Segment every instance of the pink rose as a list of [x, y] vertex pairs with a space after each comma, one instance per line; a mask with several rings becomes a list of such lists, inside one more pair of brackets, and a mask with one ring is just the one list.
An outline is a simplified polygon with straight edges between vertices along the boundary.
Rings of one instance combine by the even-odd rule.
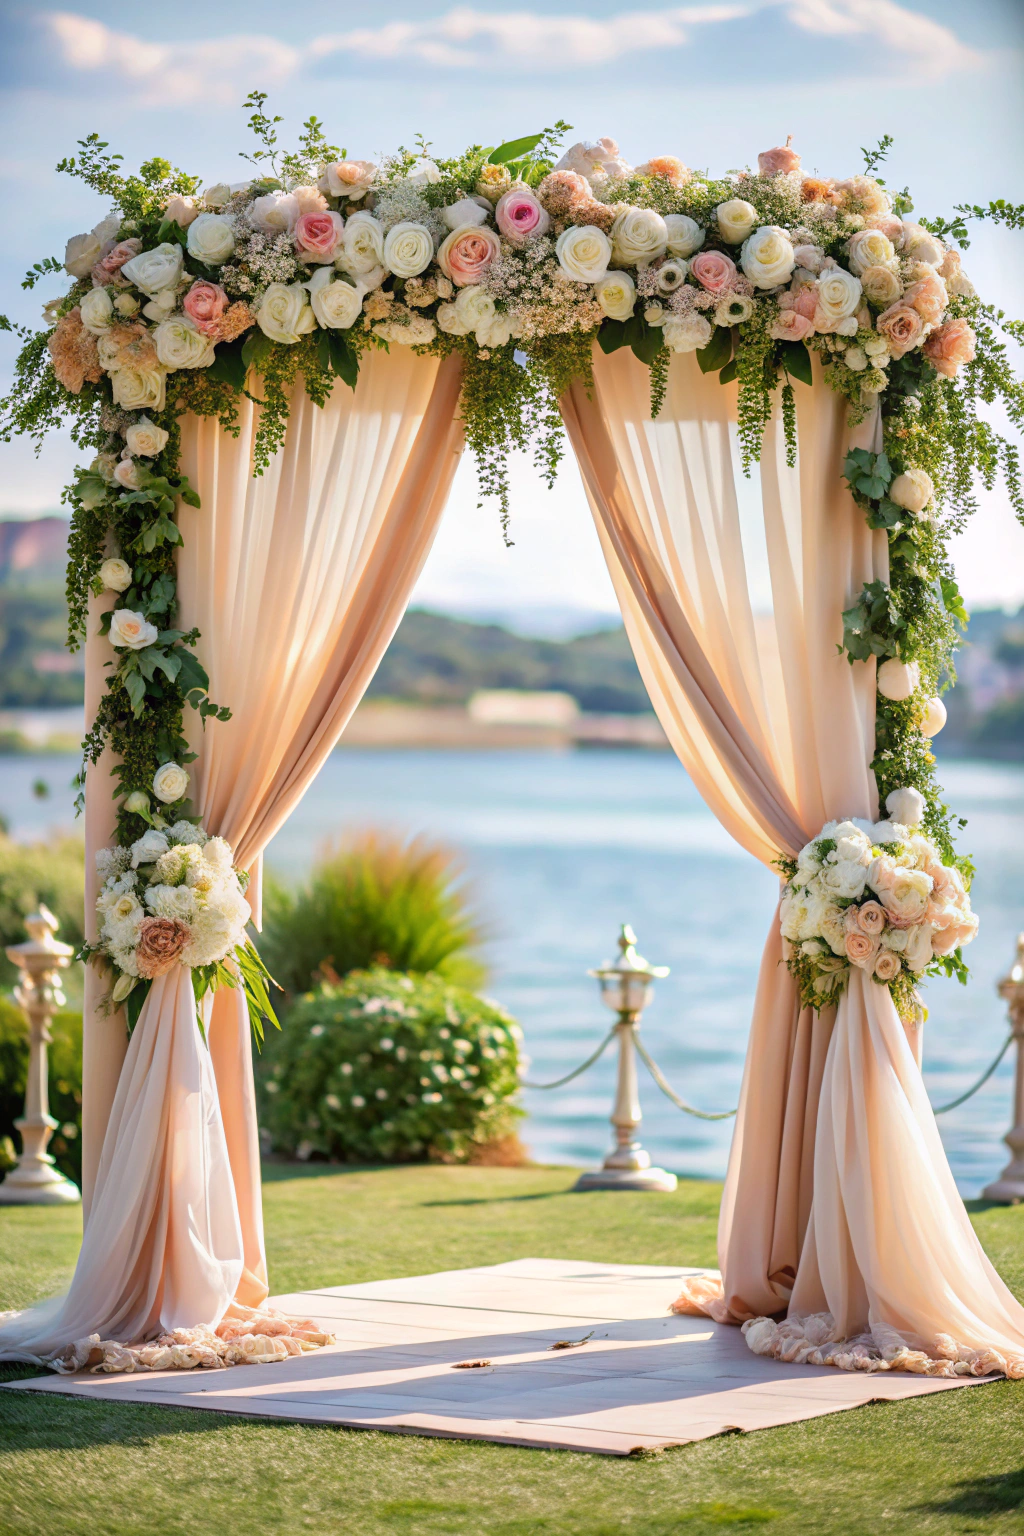
[[861, 931], [870, 936], [880, 935], [885, 927], [886, 915], [882, 906], [877, 901], [869, 900], [857, 908], [859, 926]]
[[183, 310], [195, 323], [198, 330], [203, 334], [209, 336], [219, 334], [218, 323], [229, 302], [226, 292], [220, 285], [203, 280], [197, 280], [184, 298], [182, 305]]
[[798, 287], [792, 288], [778, 298], [779, 309], [792, 310], [809, 320], [813, 321], [817, 306], [817, 294], [816, 285], [812, 283], [803, 283]]
[[149, 979], [163, 975], [176, 963], [191, 937], [191, 928], [181, 920], [148, 917], [142, 920], [136, 952], [136, 959], [140, 975]]
[[737, 273], [736, 265], [728, 256], [718, 250], [702, 250], [691, 261], [690, 270], [692, 275], [705, 290], [713, 294], [720, 294], [730, 288], [731, 284]]
[[941, 318], [948, 304], [948, 296], [945, 281], [932, 269], [927, 275], [907, 288], [903, 296], [903, 302], [912, 306], [919, 313], [926, 324], [936, 324]]
[[882, 313], [877, 319], [877, 330], [888, 342], [890, 353], [895, 358], [900, 358], [919, 344], [924, 335], [924, 323], [918, 312], [900, 299]]
[[846, 937], [846, 950], [847, 956], [852, 963], [870, 972], [874, 967], [879, 949], [878, 939], [858, 931], [849, 933]]
[[513, 187], [500, 198], [495, 209], [496, 222], [501, 233], [515, 244], [523, 244], [527, 238], [544, 234], [550, 226], [550, 216], [540, 203], [533, 191], [524, 187]]
[[761, 175], [772, 175], [799, 171], [801, 167], [801, 156], [790, 148], [792, 135], [784, 146], [778, 146], [758, 154], [758, 168]]
[[437, 260], [442, 272], [459, 287], [479, 284], [488, 269], [499, 256], [501, 249], [499, 237], [494, 231], [482, 226], [463, 226], [453, 231], [444, 241], [437, 252]]
[[297, 254], [308, 262], [322, 264], [333, 262], [342, 245], [344, 225], [340, 215], [332, 211], [314, 211], [301, 214], [294, 225], [294, 237]]
[[780, 308], [769, 334], [772, 339], [797, 342], [802, 341], [814, 331], [813, 319], [807, 317], [795, 308]]
[[925, 355], [938, 372], [949, 378], [955, 377], [961, 364], [972, 361], [975, 356], [976, 335], [965, 319], [955, 319], [948, 322], [928, 338], [923, 349]]
[[124, 264], [142, 251], [143, 243], [139, 238], [130, 238], [109, 247], [94, 266], [91, 273], [93, 286], [107, 286], [111, 284], [120, 287], [128, 286], [127, 281], [120, 274], [120, 269]]

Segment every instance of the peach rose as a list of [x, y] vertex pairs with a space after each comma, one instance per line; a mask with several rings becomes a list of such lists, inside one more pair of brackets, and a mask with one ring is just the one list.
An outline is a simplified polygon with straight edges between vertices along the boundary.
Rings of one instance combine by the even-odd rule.
[[186, 228], [197, 218], [199, 210], [193, 198], [180, 195], [173, 195], [168, 201], [164, 210], [164, 217], [168, 220], [177, 224], [182, 228]]
[[805, 282], [783, 294], [779, 298], [778, 302], [780, 310], [793, 310], [808, 320], [813, 321], [817, 306], [817, 285], [812, 282]]
[[501, 248], [499, 236], [490, 229], [474, 225], [461, 227], [453, 231], [443, 242], [437, 253], [437, 262], [445, 276], [461, 287], [479, 284], [487, 270], [500, 255]]
[[869, 900], [857, 908], [858, 919], [860, 930], [870, 936], [876, 936], [881, 934], [886, 924], [886, 915], [884, 909], [877, 901]]
[[847, 956], [852, 963], [863, 969], [870, 971], [874, 968], [879, 949], [878, 939], [857, 931], [848, 933], [846, 937], [846, 950]]
[[938, 371], [946, 377], [954, 379], [961, 364], [973, 361], [976, 350], [976, 335], [965, 319], [953, 319], [929, 336], [923, 348], [924, 354]]
[[327, 200], [317, 186], [304, 185], [293, 188], [290, 194], [294, 199], [300, 215], [322, 212], [327, 210]]
[[373, 182], [377, 167], [374, 163], [358, 160], [349, 160], [345, 159], [328, 166], [325, 173], [327, 188], [333, 196], [344, 197], [357, 201], [364, 197]]
[[785, 145], [772, 148], [758, 154], [758, 168], [761, 175], [787, 174], [801, 170], [801, 156], [790, 147], [792, 138], [790, 134]]
[[189, 925], [177, 919], [147, 917], [142, 921], [136, 952], [136, 958], [140, 975], [148, 979], [156, 978], [166, 973], [176, 963], [191, 937], [191, 930]]
[[924, 322], [918, 312], [901, 299], [892, 305], [879, 316], [877, 322], [877, 331], [886, 338], [891, 355], [895, 358], [900, 358], [919, 344], [924, 335]]
[[720, 294], [730, 287], [737, 274], [736, 264], [724, 253], [714, 250], [701, 251], [693, 258], [690, 268], [691, 275], [698, 281], [705, 290], [713, 294]]
[[221, 285], [198, 279], [183, 299], [182, 306], [183, 310], [195, 323], [198, 330], [206, 336], [219, 336], [219, 321], [228, 306], [228, 296]]
[[664, 179], [675, 187], [681, 187], [691, 180], [692, 172], [681, 160], [671, 156], [658, 156], [635, 168], [637, 173]]
[[878, 230], [889, 239], [897, 250], [901, 249], [905, 235], [902, 219], [891, 213], [879, 213], [869, 218], [866, 223], [866, 228]]
[[902, 967], [900, 957], [890, 950], [884, 950], [876, 957], [873, 973], [880, 981], [888, 982], [896, 978]]
[[320, 264], [333, 262], [341, 248], [344, 234], [344, 224], [340, 215], [332, 211], [318, 211], [301, 214], [294, 225], [294, 240], [298, 255], [307, 261]]
[[801, 197], [803, 202], [832, 202], [835, 182], [832, 178], [812, 177], [805, 177], [801, 184]]
[[537, 195], [542, 204], [553, 217], [560, 219], [567, 218], [576, 204], [592, 200], [592, 189], [584, 177], [575, 171], [566, 169], [549, 173], [537, 187]]
[[903, 295], [904, 303], [912, 306], [919, 313], [926, 324], [934, 325], [940, 320], [948, 304], [948, 295], [945, 282], [933, 269], [927, 276], [912, 284]]
[[813, 318], [809, 318], [794, 307], [784, 309], [780, 307], [777, 317], [774, 321], [769, 334], [772, 339], [797, 342], [802, 341], [814, 331]]
[[111, 246], [94, 266], [91, 274], [93, 286], [106, 286], [112, 284], [121, 287], [128, 286], [127, 282], [120, 274], [123, 265], [141, 252], [144, 243], [139, 239], [134, 237]]
[[893, 304], [901, 296], [902, 285], [897, 274], [887, 267], [879, 265], [867, 267], [861, 274], [861, 281], [864, 294], [870, 301], [884, 308]]

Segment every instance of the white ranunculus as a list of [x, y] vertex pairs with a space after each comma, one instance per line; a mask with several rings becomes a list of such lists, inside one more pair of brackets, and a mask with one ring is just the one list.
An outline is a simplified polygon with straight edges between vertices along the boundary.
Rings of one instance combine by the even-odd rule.
[[911, 787], [892, 790], [886, 798], [885, 808], [894, 821], [908, 827], [917, 826], [922, 822], [925, 805], [925, 799], [919, 791]]
[[139, 253], [122, 266], [120, 274], [150, 297], [176, 287], [182, 274], [183, 264], [183, 254], [181, 246], [176, 243], [163, 242], [153, 249]]
[[668, 234], [664, 218], [654, 210], [626, 206], [616, 216], [611, 232], [613, 260], [622, 265], [645, 267], [666, 253]]
[[877, 668], [877, 689], [884, 697], [894, 701], [905, 701], [920, 687], [920, 670], [918, 662], [904, 663], [897, 657], [890, 657]]
[[87, 277], [96, 263], [100, 260], [104, 243], [93, 232], [79, 234], [67, 240], [64, 264], [65, 270], [75, 278]]
[[703, 246], [706, 232], [690, 216], [679, 214], [670, 214], [665, 216], [664, 221], [666, 228], [666, 250], [668, 255], [680, 258], [686, 258], [693, 254]]
[[280, 190], [276, 190], [255, 199], [248, 209], [246, 215], [251, 225], [262, 232], [275, 235], [289, 232], [294, 226], [300, 214], [299, 202], [295, 196]]
[[172, 762], [166, 762], [157, 769], [152, 782], [153, 792], [157, 799], [166, 804], [171, 804], [181, 799], [187, 794], [190, 780], [187, 770], [179, 764]]
[[435, 162], [427, 157], [420, 157], [410, 168], [405, 178], [414, 185], [420, 187], [430, 184], [437, 184], [441, 178], [441, 173]]
[[128, 428], [125, 435], [127, 447], [134, 457], [156, 457], [168, 443], [168, 432], [151, 421], [147, 416], [143, 416]]
[[105, 560], [100, 567], [99, 578], [105, 589], [119, 593], [125, 591], [131, 586], [133, 579], [132, 567], [125, 561], [118, 557], [112, 557]]
[[889, 486], [888, 495], [890, 500], [903, 509], [915, 515], [920, 515], [931, 501], [934, 495], [934, 484], [930, 475], [925, 470], [918, 468], [910, 468], [896, 477]]
[[860, 277], [868, 268], [878, 266], [889, 267], [896, 262], [895, 249], [891, 240], [881, 231], [869, 228], [855, 233], [850, 239], [848, 247], [850, 269]]
[[384, 264], [384, 248], [385, 236], [383, 224], [367, 211], [361, 210], [350, 216], [345, 225], [343, 246], [345, 267], [355, 276], [361, 276]]
[[[439, 329], [447, 334], [458, 336], [468, 335], [470, 328], [463, 323], [459, 316], [456, 303], [443, 303], [438, 308], [435, 318]], [[459, 291], [459, 296], [468, 291], [466, 288]]]
[[127, 609], [116, 609], [112, 615], [109, 632], [109, 638], [112, 646], [133, 650], [140, 650], [154, 643], [158, 636], [158, 629], [140, 613]]
[[742, 247], [740, 263], [746, 276], [756, 287], [764, 289], [776, 287], [788, 281], [796, 265], [793, 246], [784, 230], [776, 226], [762, 226], [748, 237]]
[[259, 327], [270, 340], [287, 345], [296, 344], [302, 335], [314, 330], [316, 326], [316, 317], [309, 303], [305, 286], [300, 283], [286, 284], [275, 282], [267, 287], [256, 317]]
[[110, 327], [113, 322], [114, 310], [109, 290], [105, 287], [95, 287], [83, 296], [79, 306], [83, 326], [95, 336], [103, 335]]
[[714, 211], [719, 231], [723, 240], [730, 244], [740, 244], [753, 232], [758, 222], [757, 210], [749, 203], [737, 197], [719, 205]]
[[[862, 287], [860, 279], [839, 266], [823, 269], [818, 279], [816, 312], [814, 319], [815, 328], [818, 332], [835, 330], [845, 321], [853, 317], [861, 301]], [[855, 320], [852, 334], [856, 333], [857, 326]]]
[[485, 223], [488, 217], [488, 211], [476, 197], [466, 197], [442, 209], [443, 218], [449, 229], [453, 231], [457, 229]]
[[612, 245], [607, 235], [597, 226], [569, 226], [556, 240], [556, 254], [563, 272], [571, 279], [578, 282], [595, 283], [606, 274], [612, 257]]
[[945, 257], [945, 248], [939, 240], [919, 223], [903, 220], [904, 237], [902, 254], [909, 259], [935, 266], [941, 265]]
[[632, 277], [626, 271], [610, 271], [595, 284], [595, 296], [603, 312], [611, 319], [624, 321], [632, 317], [636, 296], [636, 288]]
[[384, 242], [384, 266], [398, 278], [406, 279], [420, 275], [430, 263], [434, 254], [434, 244], [429, 230], [423, 224], [412, 221], [401, 221], [390, 228]]
[[350, 283], [336, 278], [329, 268], [321, 265], [312, 278], [303, 285], [309, 291], [311, 307], [316, 318], [322, 328], [349, 329], [362, 312], [363, 290]]
[[204, 335], [188, 315], [176, 315], [163, 321], [153, 330], [152, 337], [159, 360], [168, 371], [207, 367], [211, 365], [215, 356], [215, 343], [211, 338]]
[[696, 312], [681, 315], [671, 315], [665, 320], [662, 330], [665, 346], [671, 351], [678, 353], [687, 353], [702, 349], [711, 340], [712, 326], [706, 317]]
[[[496, 314], [496, 305], [490, 294], [481, 285], [468, 285], [460, 289], [454, 304], [455, 317], [464, 328], [463, 335], [488, 326]], [[448, 334], [459, 334], [450, 330]]]
[[151, 367], [119, 368], [110, 375], [114, 403], [125, 410], [162, 410], [165, 404], [166, 388], [166, 372], [163, 368]]
[[215, 213], [203, 213], [198, 216], [189, 227], [187, 235], [188, 252], [198, 261], [209, 266], [221, 265], [229, 260], [235, 249], [234, 223], [231, 218]]

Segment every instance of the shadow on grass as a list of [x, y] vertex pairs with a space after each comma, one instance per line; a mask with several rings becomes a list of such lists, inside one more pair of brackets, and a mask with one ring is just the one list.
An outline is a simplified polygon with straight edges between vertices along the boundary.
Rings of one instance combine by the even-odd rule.
[[519, 1203], [554, 1199], [569, 1194], [580, 1193], [568, 1185], [565, 1189], [550, 1191], [542, 1191], [524, 1195], [485, 1197], [426, 1201], [420, 1202], [422, 1208], [463, 1207], [504, 1203]]
[[1024, 1508], [1024, 1468], [1011, 1472], [967, 1479], [955, 1485], [955, 1491], [947, 1498], [914, 1507], [924, 1513], [975, 1516], [997, 1515]]

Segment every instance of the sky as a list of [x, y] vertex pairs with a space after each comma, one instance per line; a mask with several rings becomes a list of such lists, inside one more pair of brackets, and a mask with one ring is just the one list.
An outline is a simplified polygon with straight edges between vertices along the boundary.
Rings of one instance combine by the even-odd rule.
[[[911, 186], [919, 214], [1000, 197], [1024, 203], [1024, 3], [1012, 0], [721, 0], [672, 6], [603, 0], [447, 5], [432, 0], [369, 7], [336, 0], [284, 7], [261, 0], [178, 0], [174, 6], [144, 7], [115, 0], [57, 8], [0, 1], [0, 198], [6, 234], [0, 244], [0, 312], [35, 322], [41, 301], [62, 290], [58, 278], [26, 295], [19, 286], [23, 271], [107, 211], [89, 190], [53, 169], [86, 133], [98, 131], [131, 167], [157, 153], [210, 181], [242, 179], [248, 134], [240, 104], [250, 89], [265, 88], [287, 134], [313, 113], [351, 156], [373, 158], [422, 134], [441, 154], [521, 136], [563, 118], [575, 126], [571, 139], [613, 135], [632, 163], [666, 152], [716, 174], [754, 163], [758, 151], [792, 136], [808, 167], [841, 177], [861, 169], [861, 148], [890, 133], [896, 141], [886, 172], [892, 186]], [[581, 614], [611, 613], [615, 605], [575, 467], [566, 460], [555, 491], [547, 492], [526, 463], [514, 463], [513, 549], [505, 549], [494, 508], [478, 508], [472, 463], [466, 458], [415, 600], [454, 612], [500, 612], [544, 625], [558, 609]], [[993, 493], [954, 550], [962, 587], [974, 607], [1024, 602], [1024, 535], [1000, 493]], [[0, 515], [55, 508], [76, 456], [71, 443], [56, 436], [36, 459], [25, 443], [0, 447]], [[1024, 235], [979, 228], [964, 259], [984, 296], [1018, 315], [1024, 266]], [[15, 347], [0, 336], [0, 389], [6, 385]]]

